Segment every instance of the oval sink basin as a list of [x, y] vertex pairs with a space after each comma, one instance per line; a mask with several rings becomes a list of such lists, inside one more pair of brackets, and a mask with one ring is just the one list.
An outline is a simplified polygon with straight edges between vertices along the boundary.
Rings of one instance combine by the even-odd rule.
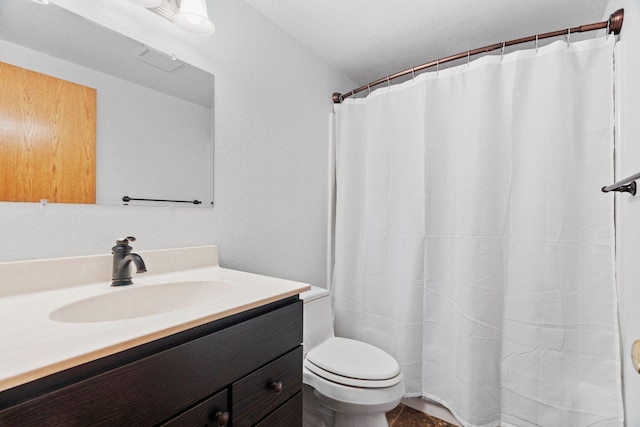
[[210, 303], [224, 297], [233, 287], [230, 283], [215, 281], [189, 281], [187, 282], [177, 282], [138, 287], [113, 288], [112, 292], [80, 300], [60, 307], [50, 313], [49, 318], [55, 321], [69, 323], [83, 323], [121, 320], [168, 313]]

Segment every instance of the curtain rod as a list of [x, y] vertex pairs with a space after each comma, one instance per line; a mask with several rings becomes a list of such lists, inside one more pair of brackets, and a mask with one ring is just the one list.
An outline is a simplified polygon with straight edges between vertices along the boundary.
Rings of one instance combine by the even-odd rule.
[[407, 69], [369, 83], [353, 90], [345, 94], [335, 93], [331, 96], [334, 103], [341, 103], [343, 99], [350, 97], [360, 92], [381, 84], [409, 74], [415, 75], [415, 72], [456, 60], [499, 49], [504, 49], [505, 47], [535, 41], [537, 46], [538, 40], [566, 35], [569, 36], [573, 33], [587, 32], [602, 29], [607, 29], [607, 34], [612, 33], [616, 35], [620, 33], [622, 26], [624, 15], [624, 9], [620, 9], [610, 15], [607, 21], [585, 25], [521, 38], [494, 44], [460, 53], [442, 58], [414, 67]]

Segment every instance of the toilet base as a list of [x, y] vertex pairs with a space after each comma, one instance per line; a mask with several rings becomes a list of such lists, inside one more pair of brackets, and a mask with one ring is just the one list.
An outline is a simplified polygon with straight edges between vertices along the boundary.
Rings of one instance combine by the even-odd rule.
[[389, 427], [389, 426], [385, 413], [369, 414], [349, 414], [336, 412], [334, 418], [334, 427]]
[[[388, 403], [369, 406], [358, 405], [358, 407], [326, 397], [307, 384], [303, 384], [303, 427], [388, 427], [389, 425], [385, 413], [396, 407], [400, 402], [401, 396]], [[400, 390], [404, 391], [403, 384]]]
[[334, 412], [323, 405], [316, 396], [313, 388], [303, 383], [303, 427], [330, 427], [334, 426]]

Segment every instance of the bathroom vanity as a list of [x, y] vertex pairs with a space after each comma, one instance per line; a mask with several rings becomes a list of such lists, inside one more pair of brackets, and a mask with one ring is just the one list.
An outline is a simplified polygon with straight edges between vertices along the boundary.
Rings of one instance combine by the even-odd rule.
[[[203, 304], [173, 312], [120, 320], [65, 323], [48, 319], [27, 321], [25, 329], [14, 333], [0, 332], [3, 345], [0, 360], [0, 426], [52, 425], [82, 425], [253, 426], [300, 426], [302, 421], [302, 303], [297, 297], [308, 285], [223, 269], [217, 266], [217, 248], [215, 265], [151, 276], [141, 287], [156, 286], [157, 281], [214, 279], [240, 287], [247, 284], [245, 298], [235, 293], [235, 288], [220, 293], [221, 304]], [[3, 309], [29, 302], [34, 306], [53, 300], [44, 310], [50, 312], [70, 295], [79, 293], [80, 287], [0, 298], [0, 321], [6, 321]], [[56, 334], [43, 346], [34, 343], [30, 350], [26, 333], [40, 321], [42, 328]], [[141, 253], [150, 271], [167, 253]], [[33, 354], [29, 352], [48, 348], [50, 354]], [[87, 286], [104, 292], [100, 283]], [[83, 297], [75, 301], [84, 301], [91, 290], [84, 290]], [[142, 276], [134, 277], [134, 282], [143, 282]], [[10, 344], [22, 345], [21, 351]], [[33, 358], [30, 363], [19, 358]]]

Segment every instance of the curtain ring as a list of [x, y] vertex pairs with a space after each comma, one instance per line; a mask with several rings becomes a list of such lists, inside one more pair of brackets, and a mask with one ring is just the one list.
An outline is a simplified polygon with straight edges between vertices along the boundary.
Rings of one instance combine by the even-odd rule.
[[370, 83], [368, 83], [367, 85], [368, 91], [369, 96], [371, 94]]
[[611, 20], [610, 18], [607, 22], [606, 33], [606, 35], [607, 41], [610, 33], [610, 28]]
[[536, 34], [535, 39], [535, 49], [537, 53], [538, 50], [538, 34]]
[[436, 74], [438, 77], [439, 73], [439, 59], [437, 59], [436, 68]]
[[388, 88], [390, 88], [390, 77], [388, 74], [387, 78]]
[[566, 39], [567, 41], [567, 46], [571, 45], [570, 44], [570, 41], [571, 29], [569, 28], [568, 27]]
[[470, 50], [468, 50], [468, 56], [467, 54], [468, 64], [468, 69], [470, 66]]
[[415, 67], [412, 67], [412, 81], [415, 81]]
[[503, 41], [501, 51], [501, 63], [504, 56], [506, 42]]

